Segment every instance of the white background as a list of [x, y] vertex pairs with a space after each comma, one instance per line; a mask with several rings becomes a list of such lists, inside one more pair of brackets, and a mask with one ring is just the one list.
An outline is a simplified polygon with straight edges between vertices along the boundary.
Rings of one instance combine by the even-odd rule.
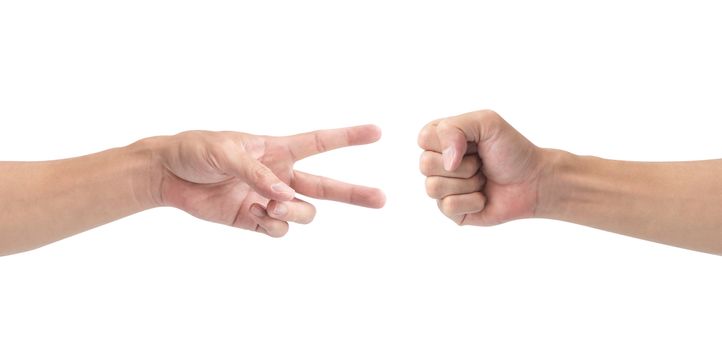
[[722, 306], [722, 258], [650, 243], [561, 222], [526, 220], [491, 228], [457, 227], [438, 213], [434, 202], [426, 197], [418, 167], [417, 131], [429, 120], [484, 108], [495, 109], [537, 145], [619, 159], [642, 160], [684, 160], [722, 157], [719, 120], [722, 115], [721, 14], [712, 2], [676, 1], [535, 2], [309, 1], [23, 1], [0, 1], [0, 160], [35, 160], [63, 158], [128, 144], [139, 138], [191, 129], [232, 130], [275, 135], [374, 122], [384, 129], [384, 138], [376, 145], [338, 151], [298, 164], [302, 170], [385, 188], [389, 205], [380, 211], [319, 202], [317, 221], [306, 227], [294, 226], [287, 238], [275, 239], [197, 220], [173, 208], [151, 210], [31, 252], [0, 258], [0, 349], [70, 348], [75, 349], [185, 348], [231, 349], [520, 348], [578, 349], [655, 348], [719, 349]]

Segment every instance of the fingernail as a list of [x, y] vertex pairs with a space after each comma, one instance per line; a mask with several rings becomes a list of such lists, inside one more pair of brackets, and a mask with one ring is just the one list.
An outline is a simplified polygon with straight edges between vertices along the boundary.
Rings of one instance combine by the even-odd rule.
[[285, 205], [280, 203], [276, 203], [276, 205], [273, 211], [274, 214], [281, 217], [286, 215], [288, 211], [288, 209]]
[[254, 205], [250, 207], [250, 211], [254, 216], [261, 217], [261, 218], [266, 216], [266, 214], [263, 209], [255, 205]]
[[294, 195], [295, 191], [285, 183], [277, 183], [273, 185], [272, 184], [271, 188], [273, 192], [281, 194], [285, 194]]
[[444, 165], [444, 169], [447, 171], [452, 171], [452, 168], [454, 159], [456, 152], [452, 145], [443, 150], [442, 157]]

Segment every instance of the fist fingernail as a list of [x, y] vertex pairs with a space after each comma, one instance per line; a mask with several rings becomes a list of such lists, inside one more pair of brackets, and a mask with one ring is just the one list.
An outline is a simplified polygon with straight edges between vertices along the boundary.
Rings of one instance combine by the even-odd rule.
[[443, 150], [442, 157], [444, 165], [444, 169], [447, 171], [452, 171], [452, 169], [454, 158], [456, 154], [456, 152], [452, 145]]
[[279, 203], [276, 203], [276, 205], [273, 211], [274, 215], [281, 217], [285, 216], [288, 212], [288, 208], [283, 204]]

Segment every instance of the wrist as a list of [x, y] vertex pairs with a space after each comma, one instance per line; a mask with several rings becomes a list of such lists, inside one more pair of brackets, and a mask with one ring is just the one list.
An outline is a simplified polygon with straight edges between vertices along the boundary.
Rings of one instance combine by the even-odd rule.
[[537, 207], [535, 211], [535, 217], [553, 219], [559, 219], [563, 218], [568, 206], [571, 196], [570, 192], [574, 191], [573, 187], [574, 179], [580, 176], [580, 167], [578, 166], [582, 157], [573, 154], [565, 151], [554, 149], [543, 149], [542, 154], [543, 164], [539, 180], [537, 194]]
[[131, 176], [136, 199], [142, 207], [147, 209], [162, 206], [164, 202], [162, 197], [163, 175], [164, 166], [161, 157], [165, 137], [159, 136], [142, 139], [130, 145], [125, 147], [126, 151], [135, 161], [133, 162], [137, 164], [136, 169]]

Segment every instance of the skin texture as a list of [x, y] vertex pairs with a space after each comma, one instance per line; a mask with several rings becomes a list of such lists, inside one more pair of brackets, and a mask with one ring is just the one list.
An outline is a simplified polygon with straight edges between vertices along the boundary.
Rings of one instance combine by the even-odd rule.
[[716, 254], [722, 254], [722, 206], [718, 203], [722, 195], [722, 160], [713, 160], [689, 162], [627, 162], [575, 155], [564, 151], [537, 147], [512, 127], [495, 112], [486, 110], [434, 121], [424, 127], [419, 134], [419, 145], [424, 150], [420, 163], [421, 172], [427, 177], [426, 189], [429, 196], [437, 200], [441, 212], [460, 225], [488, 226], [525, 218], [546, 218], [576, 223], [651, 241]]
[[174, 136], [151, 137], [127, 146], [77, 158], [40, 162], [0, 162], [0, 255], [26, 251], [141, 211], [161, 206], [172, 206], [205, 220], [280, 237], [287, 233], [290, 222], [306, 224], [313, 220], [316, 210], [313, 205], [295, 197], [299, 193], [312, 198], [337, 201], [372, 208], [382, 208], [386, 198], [380, 190], [346, 183], [294, 170], [295, 162], [320, 153], [344, 147], [373, 143], [381, 137], [379, 127], [369, 125], [349, 128], [319, 131], [284, 137], [259, 136], [235, 132], [188, 131]]

